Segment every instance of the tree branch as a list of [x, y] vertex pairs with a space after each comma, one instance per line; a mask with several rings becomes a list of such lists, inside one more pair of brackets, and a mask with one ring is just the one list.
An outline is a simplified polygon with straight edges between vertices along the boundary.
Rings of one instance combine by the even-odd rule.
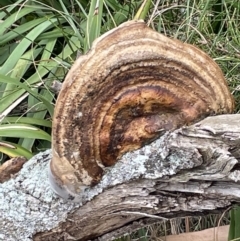
[[173, 132], [167, 132], [159, 139], [139, 150], [124, 155], [113, 168], [106, 169], [106, 173], [100, 183], [84, 193], [78, 203], [67, 202], [53, 194], [48, 182], [47, 170], [51, 154], [50, 150], [39, 154], [26, 163], [17, 176], [0, 185], [0, 240], [87, 240], [92, 239], [107, 240], [150, 223], [178, 216], [222, 210], [240, 201], [239, 169], [240, 149], [240, 114], [210, 117], [192, 126], [184, 127]]

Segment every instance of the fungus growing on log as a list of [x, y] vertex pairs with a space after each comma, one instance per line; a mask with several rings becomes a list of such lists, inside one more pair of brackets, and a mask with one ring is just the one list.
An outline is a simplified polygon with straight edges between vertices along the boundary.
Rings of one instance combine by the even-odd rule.
[[88, 186], [94, 185], [100, 181], [103, 174], [103, 167], [113, 165], [125, 152], [137, 149], [161, 136], [165, 132], [199, 121], [207, 116], [232, 112], [234, 108], [234, 103], [221, 70], [215, 62], [204, 52], [193, 46], [165, 36], [151, 29], [142, 21], [129, 21], [110, 31], [95, 40], [90, 51], [77, 59], [67, 75], [57, 100], [53, 121], [52, 144], [53, 158], [50, 164], [50, 182], [55, 192], [64, 198], [73, 199], [78, 195]]

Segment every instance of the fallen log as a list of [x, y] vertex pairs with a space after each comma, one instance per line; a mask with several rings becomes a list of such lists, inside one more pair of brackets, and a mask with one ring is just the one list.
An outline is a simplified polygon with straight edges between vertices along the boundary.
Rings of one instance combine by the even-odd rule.
[[133, 230], [152, 223], [170, 218], [201, 213], [218, 212], [240, 202], [240, 186], [239, 182], [240, 176], [239, 167], [240, 153], [240, 114], [209, 117], [191, 126], [183, 127], [172, 132], [167, 132], [160, 138], [138, 150], [125, 154], [113, 167], [105, 169], [105, 174], [100, 183], [84, 192], [80, 200], [76, 202], [67, 201], [54, 194], [50, 187], [48, 177], [48, 165], [52, 155], [50, 150], [40, 153], [26, 163], [18, 174], [14, 177], [0, 185], [0, 240], [14, 241], [19, 240], [95, 240], [111, 240]]

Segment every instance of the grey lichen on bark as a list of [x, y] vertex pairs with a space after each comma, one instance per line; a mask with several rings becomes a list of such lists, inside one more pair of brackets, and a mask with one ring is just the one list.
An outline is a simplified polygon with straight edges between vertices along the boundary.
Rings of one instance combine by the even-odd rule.
[[[68, 202], [56, 196], [51, 189], [48, 180], [48, 166], [51, 155], [51, 150], [40, 153], [27, 162], [17, 176], [0, 185], [0, 240], [14, 241], [19, 240], [32, 240], [35, 234], [49, 232], [50, 237], [54, 232], [59, 234], [64, 227], [77, 238], [83, 240], [92, 229], [92, 234], [96, 236], [111, 231], [111, 225], [101, 219], [101, 226], [97, 218], [93, 220], [90, 214], [94, 212], [95, 216], [115, 220], [115, 228], [121, 227], [128, 222], [141, 218], [137, 212], [141, 211], [150, 214], [159, 214], [163, 216], [169, 213], [188, 211], [201, 211], [227, 207], [234, 202], [240, 202], [239, 169], [234, 167], [239, 163], [240, 153], [239, 147], [240, 139], [240, 114], [210, 117], [192, 126], [184, 127], [173, 132], [166, 132], [162, 137], [138, 150], [125, 154], [114, 167], [106, 169], [102, 181], [96, 186], [87, 190], [82, 196], [78, 203]], [[79, 233], [71, 231], [75, 227], [73, 223], [77, 223]], [[191, 200], [183, 196], [186, 192], [192, 194]], [[121, 219], [121, 215], [125, 215], [129, 218]], [[182, 193], [177, 197], [175, 193]], [[65, 223], [67, 226], [58, 226]], [[129, 214], [129, 209], [134, 213]]]
[[58, 224], [60, 220], [64, 221], [67, 216], [67, 212], [73, 208], [74, 204], [70, 203], [66, 204], [63, 200], [54, 198], [52, 191], [49, 187], [47, 173], [47, 164], [50, 158], [50, 150], [35, 156], [30, 160], [27, 163], [16, 177], [0, 185], [0, 200], [1, 204], [0, 209], [0, 240], [32, 240], [33, 233], [51, 229]]

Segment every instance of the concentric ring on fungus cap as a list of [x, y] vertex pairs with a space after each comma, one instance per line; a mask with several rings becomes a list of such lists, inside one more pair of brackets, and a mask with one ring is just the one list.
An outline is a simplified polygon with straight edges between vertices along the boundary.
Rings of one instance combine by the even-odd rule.
[[114, 164], [124, 152], [139, 148], [157, 138], [166, 130], [173, 130], [181, 126], [193, 123], [207, 116], [233, 112], [234, 103], [221, 70], [215, 62], [206, 54], [194, 46], [169, 38], [149, 28], [141, 21], [130, 21], [106, 33], [96, 40], [88, 53], [78, 58], [67, 75], [57, 100], [53, 122], [52, 142], [53, 156], [50, 166], [50, 175], [51, 183], [57, 193], [64, 197], [73, 196], [80, 193], [87, 186], [97, 184], [103, 175], [102, 166], [109, 166]]

